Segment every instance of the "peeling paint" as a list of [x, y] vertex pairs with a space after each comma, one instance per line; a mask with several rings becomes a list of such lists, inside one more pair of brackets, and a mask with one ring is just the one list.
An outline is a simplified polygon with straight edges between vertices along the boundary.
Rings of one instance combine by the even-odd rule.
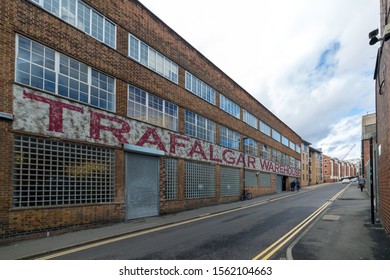
[[15, 132], [25, 132], [64, 139], [80, 141], [117, 147], [121, 147], [125, 144], [131, 144], [163, 151], [167, 155], [181, 158], [231, 166], [240, 167], [244, 166], [249, 169], [298, 177], [301, 170], [249, 155], [245, 155], [240, 152], [194, 138], [178, 134], [174, 132], [120, 116], [95, 108], [48, 94], [14, 85], [14, 98], [13, 105], [14, 117], [13, 128]]

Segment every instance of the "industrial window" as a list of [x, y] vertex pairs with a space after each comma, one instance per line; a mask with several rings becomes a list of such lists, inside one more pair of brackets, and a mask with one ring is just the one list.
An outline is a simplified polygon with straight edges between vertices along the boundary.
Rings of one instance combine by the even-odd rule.
[[281, 163], [281, 152], [275, 149], [272, 149], [272, 155], [273, 159], [272, 159], [274, 162]]
[[243, 141], [244, 145], [245, 153], [255, 156], [257, 156], [257, 142], [251, 138], [247, 137], [246, 139], [245, 137]]
[[166, 179], [165, 194], [165, 198], [168, 200], [173, 200], [178, 198], [178, 159], [168, 158], [166, 160]]
[[186, 110], [185, 127], [185, 133], [188, 135], [212, 142], [215, 142], [216, 128], [215, 122], [209, 120], [203, 117], [191, 112]]
[[232, 196], [239, 195], [240, 193], [240, 169], [221, 167], [220, 170], [220, 195], [223, 196]]
[[245, 186], [258, 187], [258, 176], [256, 171], [245, 170]]
[[66, 22], [72, 25], [98, 40], [113, 48], [116, 48], [116, 25], [80, 0], [31, 0], [35, 3], [42, 7], [42, 8], [60, 18]]
[[20, 83], [27, 85], [53, 93], [88, 104], [112, 111], [115, 111], [115, 79], [80, 62], [50, 49], [25, 37], [17, 35], [16, 68], [15, 80]]
[[220, 98], [220, 108], [231, 115], [239, 119], [240, 119], [240, 107], [235, 103], [227, 98], [223, 95], [221, 93]]
[[260, 144], [260, 157], [264, 159], [269, 160], [271, 159], [271, 152], [270, 147], [264, 144]]
[[185, 199], [205, 198], [216, 197], [216, 175], [215, 166], [199, 163], [187, 161], [185, 163]]
[[239, 150], [240, 148], [240, 134], [237, 132], [223, 126], [221, 126], [220, 133], [220, 145], [226, 147], [235, 149]]
[[277, 131], [274, 129], [272, 129], [272, 138], [277, 141], [280, 142], [281, 140], [281, 134]]
[[295, 143], [290, 141], [290, 148], [295, 151], [296, 148], [295, 145], [296, 147]]
[[178, 127], [178, 106], [163, 99], [162, 99], [136, 87], [129, 85], [128, 88], [128, 115], [129, 117], [137, 119], [172, 130], [177, 131]]
[[282, 135], [282, 144], [288, 147], [289, 145], [289, 139]]
[[281, 155], [281, 164], [287, 166], [289, 165], [289, 156], [283, 153]]
[[140, 40], [133, 35], [129, 33], [129, 39], [128, 56], [133, 59], [145, 66], [156, 72], [162, 76], [177, 84], [178, 84], [178, 65], [173, 62], [162, 55]]
[[271, 175], [266, 173], [260, 173], [260, 186], [263, 187], [270, 187], [271, 185]]
[[300, 145], [297, 144], [296, 147], [296, 149], [295, 149], [297, 153], [301, 154], [299, 153], [301, 153], [301, 149]]
[[260, 131], [266, 135], [269, 136], [271, 136], [271, 130], [270, 126], [269, 126], [263, 122], [261, 120], [260, 122]]
[[12, 206], [17, 208], [22, 207], [29, 207], [52, 206], [80, 204], [111, 203], [114, 201], [114, 169], [115, 165], [114, 158], [114, 151], [109, 149], [78, 144], [73, 144], [50, 140], [31, 137], [15, 136], [14, 141], [13, 180], [13, 189]]
[[244, 122], [245, 122], [251, 126], [257, 129], [258, 129], [258, 119], [253, 115], [248, 112], [249, 111], [244, 110], [243, 113], [243, 118]]
[[212, 104], [215, 105], [216, 101], [216, 93], [214, 89], [196, 77], [190, 73], [186, 71], [185, 76], [185, 88], [191, 92]]
[[295, 158], [291, 157], [290, 158], [290, 167], [295, 168], [296, 166], [295, 160], [296, 162]]

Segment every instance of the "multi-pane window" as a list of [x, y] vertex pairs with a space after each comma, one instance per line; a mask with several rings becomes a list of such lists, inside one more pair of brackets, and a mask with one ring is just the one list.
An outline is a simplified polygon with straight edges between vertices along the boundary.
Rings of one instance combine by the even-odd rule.
[[301, 153], [301, 149], [300, 145], [297, 144], [295, 149], [297, 153], [301, 154], [299, 153]]
[[190, 73], [186, 71], [185, 76], [185, 88], [191, 92], [212, 104], [215, 105], [216, 101], [216, 93], [214, 89]]
[[215, 166], [201, 163], [186, 161], [185, 164], [185, 198], [188, 199], [203, 198], [216, 197], [216, 170]]
[[207, 141], [214, 142], [215, 142], [216, 128], [215, 122], [209, 120], [203, 117], [191, 112], [186, 110], [185, 121], [185, 134], [202, 139]]
[[245, 153], [253, 155], [253, 156], [257, 156], [257, 143], [254, 139], [247, 137], [245, 137], [243, 141], [244, 145]]
[[245, 186], [258, 187], [258, 176], [256, 171], [245, 170]]
[[281, 163], [281, 152], [279, 150], [273, 149], [272, 150], [272, 157], [273, 157], [272, 159], [274, 162]]
[[52, 50], [27, 38], [17, 35], [16, 67], [15, 81], [27, 85], [95, 106], [115, 112], [115, 79], [86, 65], [76, 60]]
[[290, 141], [290, 148], [295, 151], [296, 147], [294, 146], [296, 146], [294, 142]]
[[283, 153], [282, 152], [281, 164], [287, 166], [289, 165], [289, 156]]
[[281, 138], [282, 136], [282, 144], [288, 147], [289, 145], [289, 139], [282, 135]]
[[240, 169], [234, 168], [221, 167], [220, 170], [220, 195], [223, 196], [230, 196], [239, 195], [240, 193]]
[[268, 173], [260, 173], [260, 186], [263, 187], [271, 187], [271, 175]]
[[270, 126], [269, 126], [263, 122], [261, 120], [260, 122], [260, 131], [266, 135], [269, 136], [271, 136], [271, 130]]
[[16, 208], [23, 207], [38, 207], [62, 205], [83, 204], [110, 203], [114, 202], [115, 184], [114, 182], [115, 174], [114, 150], [100, 147], [89, 146], [80, 144], [71, 144], [53, 140], [21, 136], [15, 136], [14, 141], [13, 176], [13, 181], [12, 206]]
[[165, 197], [167, 200], [171, 200], [179, 198], [178, 197], [178, 159], [168, 158], [166, 160], [166, 180], [165, 193]]
[[260, 157], [264, 159], [269, 160], [271, 159], [271, 152], [270, 147], [266, 145], [261, 143], [260, 146]]
[[170, 129], [176, 131], [177, 131], [178, 127], [178, 106], [172, 103], [151, 94], [134, 86], [128, 85], [128, 115], [129, 117], [137, 119]]
[[280, 142], [281, 140], [281, 134], [277, 131], [274, 129], [272, 129], [272, 138], [277, 141]]
[[[297, 169], [301, 169], [301, 161], [300, 160], [296, 160], [296, 167]], [[332, 167], [333, 169], [333, 166]]]
[[290, 167], [295, 168], [296, 166], [296, 159], [292, 157], [290, 157]]
[[240, 119], [240, 107], [235, 103], [227, 98], [223, 95], [221, 93], [220, 98], [220, 108], [231, 115], [239, 119]]
[[128, 55], [133, 59], [164, 77], [168, 79], [177, 84], [178, 84], [178, 65], [173, 62], [162, 55], [134, 36], [129, 33], [129, 40]]
[[257, 129], [258, 129], [258, 119], [253, 115], [247, 111], [245, 110], [243, 110], [243, 118], [244, 122], [245, 122], [251, 126]]
[[228, 128], [221, 126], [220, 131], [220, 145], [226, 147], [235, 149], [239, 150], [240, 148], [240, 134], [237, 132]]
[[79, 0], [31, 0], [40, 6], [44, 9], [91, 36], [113, 48], [116, 48], [116, 25], [83, 2]]

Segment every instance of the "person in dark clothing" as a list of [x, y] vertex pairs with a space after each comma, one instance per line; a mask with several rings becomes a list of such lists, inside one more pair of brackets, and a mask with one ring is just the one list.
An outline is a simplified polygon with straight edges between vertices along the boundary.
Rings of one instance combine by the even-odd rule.
[[295, 190], [295, 181], [292, 181], [290, 184], [290, 190], [293, 191]]
[[362, 177], [360, 177], [358, 181], [359, 186], [362, 192], [363, 192], [363, 190], [365, 183], [365, 179]]
[[298, 192], [300, 191], [300, 183], [298, 179], [296, 179], [295, 184], [295, 186]]

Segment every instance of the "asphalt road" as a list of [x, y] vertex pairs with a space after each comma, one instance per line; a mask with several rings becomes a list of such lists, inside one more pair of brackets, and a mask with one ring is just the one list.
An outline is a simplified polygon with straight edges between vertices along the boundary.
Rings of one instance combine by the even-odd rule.
[[[56, 259], [83, 260], [93, 259], [110, 260], [168, 260], [172, 259], [187, 260], [202, 260], [219, 259], [240, 260], [253, 259], [279, 239], [284, 236], [328, 201], [347, 185], [337, 183], [311, 191], [295, 193], [295, 195], [285, 197], [268, 203], [264, 203], [253, 207], [232, 211], [228, 213], [176, 226], [166, 229], [156, 230], [137, 236], [114, 242], [107, 240], [106, 244], [98, 246], [87, 246], [72, 253], [68, 252], [56, 257]], [[269, 259], [281, 259], [285, 258], [286, 247], [293, 239], [269, 256]], [[253, 203], [248, 200], [248, 204]]]

